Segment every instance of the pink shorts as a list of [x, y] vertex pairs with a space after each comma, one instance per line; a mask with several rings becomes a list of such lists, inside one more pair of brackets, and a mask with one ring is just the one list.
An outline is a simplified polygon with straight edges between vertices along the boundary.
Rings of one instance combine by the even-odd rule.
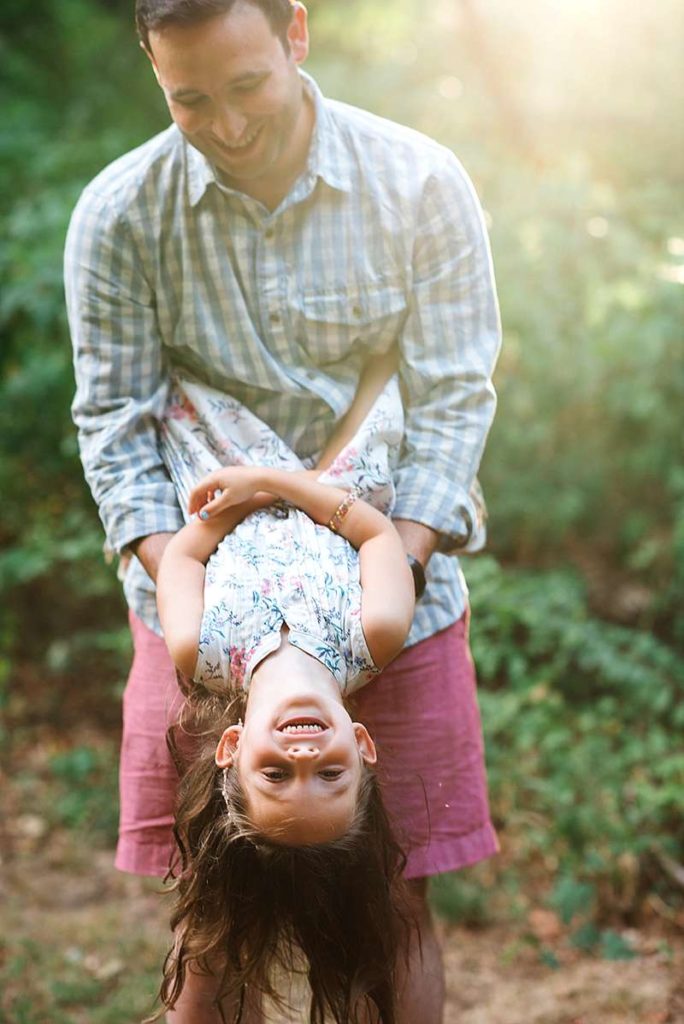
[[[408, 859], [406, 878], [419, 878], [457, 869], [484, 859], [499, 849], [489, 817], [481, 728], [476, 696], [475, 675], [467, 638], [467, 615], [452, 626], [406, 650], [377, 678], [355, 696], [355, 717], [366, 724], [377, 745], [385, 801]], [[134, 643], [134, 660], [124, 696], [120, 784], [120, 831], [115, 864], [120, 870], [143, 875], [164, 876], [173, 850], [172, 825], [177, 776], [165, 743], [166, 725], [173, 721], [182, 703], [174, 669], [163, 641], [131, 613], [130, 619]]]

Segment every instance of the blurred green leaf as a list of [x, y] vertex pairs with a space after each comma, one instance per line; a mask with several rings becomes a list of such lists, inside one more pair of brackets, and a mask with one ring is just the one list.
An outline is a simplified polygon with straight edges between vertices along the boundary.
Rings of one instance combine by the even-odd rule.
[[593, 886], [588, 884], [579, 882], [570, 877], [562, 877], [556, 884], [550, 898], [549, 902], [559, 914], [564, 924], [569, 924], [575, 916], [587, 913], [590, 909], [595, 897], [595, 891]]
[[610, 930], [604, 930], [600, 936], [600, 953], [603, 958], [609, 960], [628, 960], [632, 959], [637, 955], [628, 942], [619, 934]]

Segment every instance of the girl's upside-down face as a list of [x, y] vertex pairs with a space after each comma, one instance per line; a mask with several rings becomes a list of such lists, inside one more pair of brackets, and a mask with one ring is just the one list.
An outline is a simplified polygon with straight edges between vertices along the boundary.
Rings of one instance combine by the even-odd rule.
[[284, 642], [278, 652], [263, 661], [253, 674], [244, 723], [226, 728], [217, 746], [216, 761], [220, 767], [236, 766], [246, 799], [248, 818], [255, 829], [273, 841], [289, 845], [308, 845], [328, 842], [345, 835], [353, 822], [364, 764], [376, 763], [375, 745], [363, 724], [353, 722], [343, 705], [335, 678], [312, 657]]

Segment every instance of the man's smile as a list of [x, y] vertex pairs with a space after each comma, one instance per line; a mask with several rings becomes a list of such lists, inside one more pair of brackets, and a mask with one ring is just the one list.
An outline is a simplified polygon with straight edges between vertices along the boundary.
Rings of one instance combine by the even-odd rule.
[[232, 143], [228, 143], [220, 139], [215, 136], [211, 136], [211, 141], [214, 146], [230, 155], [245, 154], [257, 141], [260, 138], [263, 127], [263, 123], [252, 129], [238, 142]]

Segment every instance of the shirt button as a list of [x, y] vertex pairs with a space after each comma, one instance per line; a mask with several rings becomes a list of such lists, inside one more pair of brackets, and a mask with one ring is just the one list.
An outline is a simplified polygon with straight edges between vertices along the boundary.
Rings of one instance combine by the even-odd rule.
[[265, 237], [267, 240], [271, 240], [274, 236], [275, 232], [273, 228], [268, 228], [265, 232]]
[[358, 318], [362, 315], [362, 310], [360, 306], [356, 305], [352, 307], [352, 311], [353, 315]]
[[275, 312], [270, 312], [269, 319], [272, 324], [276, 324], [280, 323], [281, 318], [279, 313]]

